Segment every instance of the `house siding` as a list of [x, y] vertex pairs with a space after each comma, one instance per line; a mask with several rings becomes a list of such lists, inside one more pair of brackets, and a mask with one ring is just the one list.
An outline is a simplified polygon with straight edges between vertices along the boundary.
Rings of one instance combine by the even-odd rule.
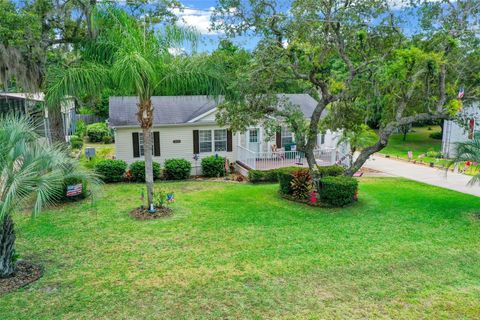
[[[442, 140], [442, 152], [446, 157], [451, 158], [456, 155], [456, 144], [459, 142], [464, 142], [468, 141], [468, 135], [467, 124], [463, 127], [454, 121], [449, 120], [444, 122], [444, 130]], [[464, 108], [464, 116], [469, 115], [464, 118], [469, 118], [470, 116], [476, 119], [475, 131], [480, 131], [480, 103], [476, 102], [469, 106]]]
[[[159, 157], [154, 156], [153, 160], [160, 163], [163, 166], [165, 159], [182, 158], [188, 160], [192, 163], [192, 175], [201, 174], [200, 164], [202, 158], [216, 154], [227, 158], [232, 162], [236, 160], [237, 138], [235, 134], [232, 138], [232, 152], [221, 152], [199, 153], [199, 159], [196, 163], [193, 159], [193, 130], [203, 130], [226, 129], [212, 124], [207, 125], [198, 124], [187, 126], [153, 127], [151, 132], [158, 131], [160, 136], [160, 151], [161, 153]], [[116, 154], [116, 158], [131, 163], [138, 160], [144, 160], [144, 156], [135, 158], [133, 156], [133, 151], [132, 132], [142, 132], [141, 128], [115, 128]], [[173, 143], [174, 140], [180, 140], [180, 143]]]

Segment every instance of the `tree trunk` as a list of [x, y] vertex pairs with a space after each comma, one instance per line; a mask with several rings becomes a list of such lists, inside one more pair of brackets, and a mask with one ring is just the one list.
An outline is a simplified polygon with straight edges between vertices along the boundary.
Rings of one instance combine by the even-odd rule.
[[66, 143], [65, 136], [63, 122], [61, 110], [53, 109], [49, 109], [48, 111], [48, 115], [50, 130], [51, 139], [53, 143]]
[[9, 215], [4, 218], [0, 227], [0, 278], [4, 278], [12, 276], [14, 272], [14, 264], [13, 257], [14, 253], [15, 235], [13, 219]]
[[153, 202], [153, 183], [154, 179], [153, 174], [153, 166], [152, 145], [151, 128], [143, 128], [144, 153], [145, 163], [145, 179], [147, 188], [147, 192], [148, 208]]
[[148, 207], [150, 207], [153, 202], [153, 167], [152, 138], [151, 129], [153, 125], [153, 108], [152, 103], [150, 98], [140, 101], [138, 105], [138, 111], [137, 116], [138, 120], [143, 132], [144, 151], [145, 167], [145, 178], [147, 190], [147, 195]]
[[317, 144], [317, 138], [319, 131], [319, 123], [321, 115], [325, 108], [328, 104], [328, 102], [323, 100], [323, 98], [317, 105], [311, 116], [308, 131], [307, 137], [307, 141], [305, 145], [304, 150], [309, 168], [310, 172], [313, 173], [316, 168], [317, 163], [314, 154], [314, 150]]

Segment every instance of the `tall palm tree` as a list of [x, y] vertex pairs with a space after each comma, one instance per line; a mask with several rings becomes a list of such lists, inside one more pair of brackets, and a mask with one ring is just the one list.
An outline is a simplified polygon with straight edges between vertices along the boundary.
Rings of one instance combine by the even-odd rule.
[[201, 85], [206, 94], [218, 95], [223, 89], [223, 84], [214, 67], [207, 64], [201, 59], [182, 56], [175, 56], [170, 53], [171, 49], [186, 42], [195, 42], [196, 34], [192, 31], [173, 26], [164, 26], [160, 28], [146, 19], [140, 22], [128, 15], [125, 11], [112, 7], [107, 7], [102, 10], [95, 10], [93, 20], [96, 37], [93, 41], [85, 43], [81, 51], [81, 57], [75, 64], [49, 70], [46, 94], [47, 104], [55, 105], [67, 95], [78, 96], [99, 92], [103, 87], [113, 86], [126, 94], [132, 94], [138, 97], [137, 119], [143, 132], [145, 167], [145, 173], [147, 189], [147, 196], [149, 207], [153, 202], [153, 164], [152, 153], [147, 151], [152, 150], [151, 129], [153, 125], [153, 108], [151, 97], [157, 92], [177, 92], [196, 85]]
[[18, 209], [33, 205], [33, 214], [37, 214], [44, 205], [56, 202], [63, 196], [64, 184], [65, 179], [72, 178], [97, 182], [95, 176], [81, 168], [76, 160], [71, 159], [65, 149], [59, 146], [53, 146], [42, 142], [35, 132], [35, 126], [24, 118], [14, 116], [0, 117], [0, 249], [0, 278], [11, 276], [14, 271], [14, 264], [13, 260], [15, 240], [15, 232], [12, 218], [12, 214]]
[[476, 137], [475, 139], [466, 142], [456, 143], [456, 156], [452, 160], [452, 164], [463, 164], [466, 162], [471, 162], [476, 167], [475, 174], [469, 182], [470, 185], [475, 185], [473, 184], [480, 183], [480, 138]]

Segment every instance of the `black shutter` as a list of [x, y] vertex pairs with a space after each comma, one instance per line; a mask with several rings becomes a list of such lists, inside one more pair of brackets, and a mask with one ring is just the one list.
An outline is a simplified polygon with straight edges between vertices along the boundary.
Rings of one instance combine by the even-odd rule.
[[227, 152], [232, 152], [233, 147], [232, 143], [233, 145], [232, 136], [232, 132], [231, 130], [227, 130]]
[[133, 157], [136, 158], [140, 157], [139, 138], [139, 134], [138, 132], [134, 132], [132, 133], [133, 149]]
[[199, 130], [193, 130], [193, 153], [195, 154], [199, 154]]
[[277, 148], [282, 148], [282, 145], [281, 132], [276, 132], [276, 144]]
[[154, 156], [160, 156], [160, 138], [159, 133], [160, 132], [157, 131], [153, 132], [154, 148]]

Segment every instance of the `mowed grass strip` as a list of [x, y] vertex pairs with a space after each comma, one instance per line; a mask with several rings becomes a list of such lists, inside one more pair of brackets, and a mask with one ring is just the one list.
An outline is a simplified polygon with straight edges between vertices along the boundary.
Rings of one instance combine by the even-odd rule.
[[22, 257], [45, 265], [45, 274], [42, 279], [26, 288], [0, 297], [0, 319], [64, 319], [235, 318], [476, 318], [480, 311], [480, 222], [473, 216], [480, 209], [480, 199], [470, 196], [401, 179], [385, 178], [373, 179], [363, 178], [360, 184], [360, 203], [342, 210], [313, 208], [281, 199], [277, 193], [277, 186], [206, 182], [161, 183], [165, 189], [175, 191], [177, 201], [173, 206], [175, 213], [172, 218], [152, 221], [135, 221], [128, 216], [129, 211], [140, 204], [140, 184], [105, 185], [99, 198], [93, 205], [88, 201], [48, 210], [34, 219], [22, 214], [16, 215], [18, 238], [17, 250]]

